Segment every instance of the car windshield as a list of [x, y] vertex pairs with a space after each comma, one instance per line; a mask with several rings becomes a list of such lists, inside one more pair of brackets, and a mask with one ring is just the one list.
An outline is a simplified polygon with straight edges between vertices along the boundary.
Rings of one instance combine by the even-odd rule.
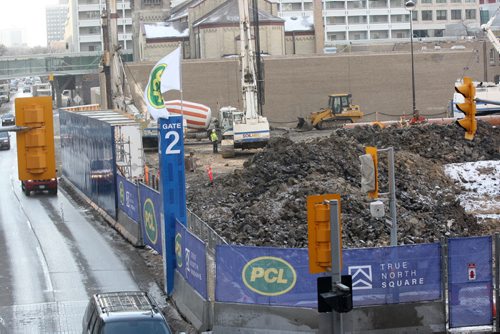
[[110, 322], [105, 324], [101, 331], [101, 334], [171, 334], [171, 332], [164, 322], [160, 320], [155, 320], [150, 319], [146, 320], [134, 320], [124, 321]]
[[8, 132], [0, 132], [0, 138], [7, 138], [8, 136]]

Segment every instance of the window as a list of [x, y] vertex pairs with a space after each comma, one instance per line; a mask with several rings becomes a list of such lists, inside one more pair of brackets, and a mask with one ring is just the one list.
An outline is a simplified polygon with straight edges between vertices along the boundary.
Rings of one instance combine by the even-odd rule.
[[400, 0], [390, 0], [390, 7], [393, 8], [404, 8], [404, 1]]
[[143, 5], [157, 5], [161, 4], [161, 0], [142, 0]]
[[438, 4], [447, 3], [447, 0], [436, 0], [437, 5]]
[[[412, 16], [412, 21], [417, 21], [418, 19], [418, 12], [419, 11], [415, 10], [414, 11], [413, 10], [411, 14]], [[408, 20], [409, 22], [409, 19]]]
[[405, 14], [406, 15], [392, 15], [391, 18], [391, 22], [399, 23], [404, 22], [409, 22], [409, 15]]
[[312, 11], [313, 9], [313, 4], [311, 3], [304, 3], [304, 11]]
[[325, 8], [328, 9], [343, 9], [345, 8], [344, 3], [344, 1], [334, 1], [332, 2], [326, 2], [326, 4]]
[[352, 40], [360, 40], [367, 39], [367, 33], [365, 32], [353, 32], [355, 33], [350, 33], [350, 36]]
[[432, 10], [422, 10], [421, 13], [421, 17], [422, 21], [432, 21], [433, 19]]
[[372, 8], [387, 8], [387, 1], [385, 0], [369, 0], [369, 7]]
[[350, 16], [348, 19], [348, 23], [351, 24], [366, 24], [367, 22], [367, 17], [365, 16]]
[[443, 37], [444, 35], [444, 30], [442, 29], [437, 29], [435, 30], [434, 31], [434, 37]]
[[469, 19], [471, 20], [476, 19], [476, 9], [466, 9], [465, 13], [466, 17], [464, 18]]
[[355, 9], [366, 8], [366, 1], [348, 1], [347, 4], [347, 9]]
[[447, 11], [445, 10], [437, 10], [436, 13], [436, 20], [447, 20]]
[[327, 17], [326, 19], [326, 23], [329, 25], [345, 25], [346, 22], [345, 17]]
[[452, 0], [449, 2], [454, 3], [462, 3], [462, 0]]
[[282, 4], [282, 11], [301, 11], [302, 9], [301, 3], [290, 3], [286, 4]]
[[490, 65], [494, 65], [495, 61], [495, 56], [496, 50], [492, 49], [490, 49], [489, 55], [489, 59]]
[[388, 38], [388, 32], [386, 31], [371, 31], [371, 38], [374, 39], [384, 39]]
[[432, 4], [432, 0], [421, 0], [421, 3]]
[[465, 0], [465, 3], [476, 3], [476, 0]]
[[451, 19], [454, 20], [461, 20], [462, 18], [462, 11], [459, 9], [452, 9], [451, 12]]
[[388, 16], [386, 15], [372, 15], [370, 19], [370, 22], [373, 23], [388, 23]]

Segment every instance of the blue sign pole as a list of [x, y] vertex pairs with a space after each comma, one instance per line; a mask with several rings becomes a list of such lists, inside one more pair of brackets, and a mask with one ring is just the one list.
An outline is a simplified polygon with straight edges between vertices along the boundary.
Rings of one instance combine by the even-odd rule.
[[181, 224], [186, 225], [186, 197], [183, 135], [182, 116], [171, 116], [168, 118], [159, 118], [159, 144], [160, 166], [161, 192], [163, 202], [164, 224], [164, 246], [163, 254], [165, 274], [165, 290], [167, 294], [171, 295], [174, 285], [174, 273], [176, 266], [175, 241], [175, 225], [177, 219]]

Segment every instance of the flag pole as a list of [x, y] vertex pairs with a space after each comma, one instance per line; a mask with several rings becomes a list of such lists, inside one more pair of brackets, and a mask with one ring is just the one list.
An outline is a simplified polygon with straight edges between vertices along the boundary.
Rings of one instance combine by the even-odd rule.
[[179, 74], [180, 88], [181, 106], [181, 114], [184, 118], [183, 109], [183, 97], [182, 78], [182, 70], [181, 65], [183, 57], [183, 51], [182, 44], [183, 43], [179, 42], [180, 51], [179, 54]]

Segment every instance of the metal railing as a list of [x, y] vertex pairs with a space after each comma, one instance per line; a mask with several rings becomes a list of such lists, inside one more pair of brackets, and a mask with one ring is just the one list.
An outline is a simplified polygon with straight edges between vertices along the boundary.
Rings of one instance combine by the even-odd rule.
[[218, 234], [205, 222], [195, 214], [187, 208], [187, 220], [188, 230], [193, 233], [199, 238], [207, 244], [207, 247], [210, 253], [213, 255], [215, 254], [215, 250], [217, 245], [223, 244], [227, 245], [228, 243]]

